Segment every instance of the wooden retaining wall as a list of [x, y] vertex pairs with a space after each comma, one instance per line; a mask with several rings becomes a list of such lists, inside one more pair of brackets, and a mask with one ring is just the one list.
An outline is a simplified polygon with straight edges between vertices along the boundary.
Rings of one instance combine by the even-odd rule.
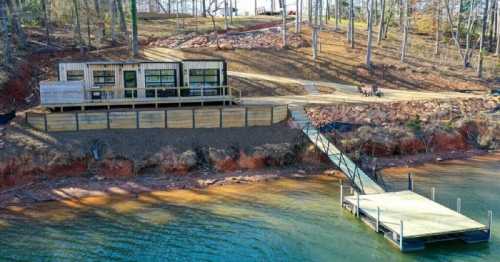
[[288, 115], [288, 108], [285, 104], [278, 106], [225, 107], [211, 107], [187, 109], [172, 109], [160, 110], [156, 109], [146, 110], [99, 111], [93, 112], [78, 112], [56, 113], [44, 114], [46, 113], [34, 113], [28, 112], [26, 115], [26, 120], [33, 128], [47, 132], [92, 130], [111, 129], [184, 128], [231, 128], [259, 126], [268, 126], [279, 123], [287, 119]]

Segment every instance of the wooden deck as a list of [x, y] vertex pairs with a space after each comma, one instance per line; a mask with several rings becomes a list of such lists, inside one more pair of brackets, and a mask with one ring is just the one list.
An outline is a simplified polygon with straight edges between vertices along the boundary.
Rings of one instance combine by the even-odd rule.
[[401, 191], [367, 195], [359, 195], [359, 203], [357, 195], [349, 196], [343, 199], [343, 206], [353, 211], [354, 213], [359, 212], [359, 216], [368, 224], [372, 226], [375, 230], [382, 233], [403, 251], [410, 251], [423, 249], [426, 243], [454, 240], [460, 240], [469, 243], [488, 241], [489, 235], [489, 227], [467, 217], [438, 203], [411, 191]]

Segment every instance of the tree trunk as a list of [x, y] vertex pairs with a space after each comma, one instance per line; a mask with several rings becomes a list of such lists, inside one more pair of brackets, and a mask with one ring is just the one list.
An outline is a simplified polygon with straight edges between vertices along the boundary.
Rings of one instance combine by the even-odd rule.
[[230, 20], [230, 24], [233, 25], [233, 0], [229, 0], [229, 4]]
[[[441, 9], [440, 0], [435, 0], [435, 19], [436, 23], [435, 28], [436, 29], [435, 34], [435, 47], [434, 54], [437, 55], [439, 54], [440, 42], [440, 34], [441, 14]], [[472, 7], [473, 6], [469, 7], [472, 8]]]
[[495, 52], [496, 56], [500, 56], [500, 3], [497, 3], [497, 47]]
[[94, 0], [94, 7], [96, 12], [97, 22], [96, 40], [97, 44], [95, 45], [99, 46], [102, 45], [102, 41], [104, 36], [104, 22], [102, 17], [100, 5], [99, 0]]
[[372, 46], [372, 32], [374, 16], [374, 1], [377, 1], [375, 0], [367, 0], [369, 1], [368, 6], [368, 30], [367, 35], [368, 33], [367, 45], [366, 62], [367, 68], [368, 68], [370, 72], [372, 68], [371, 58]]
[[400, 0], [398, 1], [399, 5], [399, 24], [400, 32], [403, 32], [404, 28], [404, 1], [406, 0]]
[[120, 29], [122, 36], [126, 42], [130, 50], [130, 39], [125, 18], [125, 14], [122, 0], [116, 0], [117, 7], [119, 15], [120, 25]]
[[480, 37], [480, 42], [478, 58], [477, 76], [480, 78], [482, 77], [483, 65], [483, 54], [484, 40], [486, 32], [487, 23], [489, 6], [489, 0], [486, 0], [483, 14], [482, 23], [482, 27]]
[[339, 30], [340, 14], [340, 0], [334, 0], [336, 1], [335, 6], [335, 31], [338, 31]]
[[355, 40], [354, 33], [355, 35], [354, 29], [355, 31], [354, 20], [354, 1], [352, 0], [350, 0], [349, 9], [349, 39], [350, 37], [349, 41], [351, 44], [351, 48], [355, 48]]
[[385, 13], [385, 0], [381, 0], [381, 15], [379, 23], [379, 30], [378, 34], [377, 45], [380, 45], [382, 39], [384, 35], [384, 31]]
[[5, 2], [0, 2], [0, 30], [2, 38], [3, 56], [3, 65], [7, 67], [11, 64], [11, 57], [12, 59], [11, 50], [11, 41], [9, 31], [9, 21], [7, 15], [7, 11], [6, 9], [7, 7]]
[[47, 45], [50, 45], [50, 31], [49, 26], [50, 28], [50, 22], [48, 17], [48, 13], [47, 0], [41, 0], [43, 16], [44, 16], [44, 21], [43, 23], [45, 27], [45, 33], [46, 41]]
[[13, 2], [13, 0], [6, 0], [7, 5], [11, 16], [12, 25], [13, 29], [22, 48], [25, 48], [27, 45], [27, 38], [26, 34], [23, 29], [19, 19], [18, 10], [16, 3]]
[[282, 4], [282, 17], [283, 21], [282, 30], [282, 38], [283, 48], [286, 48], [287, 46], [287, 27], [286, 23], [287, 13], [286, 4], [286, 0], [280, 0]]
[[87, 13], [86, 17], [87, 35], [88, 40], [87, 49], [90, 50], [92, 45], [91, 40], [91, 34], [90, 17], [91, 11], [89, 6], [88, 1], [83, 1], [83, 2], [85, 5], [86, 13]]
[[299, 4], [300, 4], [299, 0], [296, 0], [296, 6], [295, 23], [295, 32], [298, 33], [299, 31]]
[[408, 38], [409, 24], [409, 6], [410, 0], [405, 0], [404, 9], [404, 17], [403, 36], [402, 40], [401, 53], [400, 62], [404, 63], [407, 51]]
[[73, 4], [75, 15], [75, 30], [77, 42], [80, 52], [81, 56], [82, 55], [84, 54], [83, 39], [81, 32], [80, 16], [79, 9], [80, 9], [79, 6], [78, 0], [73, 0]]
[[132, 55], [136, 58], [139, 54], [139, 44], [138, 37], [137, 18], [137, 11], [136, 0], [131, 0], [130, 4], [131, 6], [131, 12], [132, 32]]
[[224, 30], [228, 31], [228, 19], [227, 15], [228, 11], [228, 7], [227, 0], [224, 0], [224, 10], [223, 8], [224, 14]]
[[116, 45], [117, 41], [116, 36], [116, 21], [117, 11], [116, 0], [109, 0], [109, 7], [111, 15], [111, 26], [110, 24], [111, 41], [113, 46]]
[[387, 18], [384, 22], [385, 23], [385, 27], [383, 31], [383, 38], [386, 39], [387, 39], [387, 36], [392, 19], [394, 15], [394, 8], [392, 8], [392, 7], [395, 2], [393, 2], [398, 0], [390, 0], [390, 4], [391, 8], [389, 8], [389, 12]]
[[465, 51], [463, 57], [463, 64], [464, 68], [470, 67], [469, 66], [469, 60], [471, 55], [470, 48], [471, 37], [471, 33], [475, 31], [473, 31], [477, 15], [473, 15], [475, 8], [475, 0], [472, 0], [471, 5], [468, 16], [467, 28], [466, 37], [466, 44]]
[[308, 21], [311, 26], [313, 23], [313, 17], [312, 19], [313, 15], [313, 9], [312, 4], [313, 6], [313, 0], [308, 0]]
[[488, 51], [491, 52], [493, 51], [494, 43], [493, 38], [494, 28], [496, 23], [495, 22], [496, 4], [494, 0], [492, 0], [492, 5], [490, 9], [490, 21], [489, 32], [488, 43], [489, 43], [488, 47]]
[[313, 60], [315, 60], [317, 59], [318, 51], [318, 37], [319, 31], [318, 33], [319, 25], [319, 1], [322, 1], [320, 0], [315, 0], [315, 8], [314, 6], [315, 11], [313, 29]]

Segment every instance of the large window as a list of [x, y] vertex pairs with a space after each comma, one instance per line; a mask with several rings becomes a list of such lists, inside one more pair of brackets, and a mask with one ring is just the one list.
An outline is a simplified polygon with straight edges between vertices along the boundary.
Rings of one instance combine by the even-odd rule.
[[82, 70], [68, 70], [66, 73], [66, 77], [67, 81], [83, 81], [84, 79], [84, 71]]
[[217, 69], [191, 69], [189, 72], [189, 78], [190, 86], [193, 87], [214, 87], [219, 86], [219, 81], [220, 77], [219, 70]]
[[155, 89], [159, 89], [156, 90], [158, 97], [176, 96], [176, 89], [171, 89], [163, 90], [157, 88], [171, 88], [177, 86], [176, 75], [176, 70], [170, 69], [155, 69], [153, 70], [145, 70], [145, 84], [146, 88], [154, 89], [152, 90], [146, 90], [146, 97], [155, 97]]
[[112, 70], [104, 70], [100, 71], [93, 71], [93, 75], [94, 85], [114, 85], [115, 83], [115, 72]]
[[[218, 69], [191, 69], [189, 72], [189, 81], [191, 90], [185, 90], [183, 95], [192, 96], [197, 96], [201, 95], [206, 96], [214, 96], [221, 95], [221, 89], [219, 88], [220, 76]], [[202, 87], [203, 87], [203, 94], [201, 93], [201, 89], [196, 89]]]

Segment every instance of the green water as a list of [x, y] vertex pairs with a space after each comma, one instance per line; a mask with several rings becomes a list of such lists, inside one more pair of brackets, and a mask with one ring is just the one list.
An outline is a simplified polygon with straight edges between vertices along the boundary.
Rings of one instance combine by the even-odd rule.
[[[434, 245], [419, 253], [402, 254], [380, 235], [375, 233], [339, 206], [338, 182], [332, 178], [323, 176], [298, 180], [286, 179], [270, 182], [227, 186], [195, 191], [187, 190], [151, 193], [135, 198], [110, 199], [106, 198], [91, 198], [78, 201], [44, 204], [32, 209], [14, 208], [0, 215], [0, 261], [474, 261], [500, 261], [500, 255], [500, 176], [500, 159], [498, 155], [469, 160], [422, 166], [411, 170], [416, 173], [416, 190], [427, 196], [434, 185], [437, 189], [437, 200], [445, 205], [454, 206], [457, 197], [462, 197], [462, 212], [482, 222], [486, 222], [487, 210], [492, 209], [495, 215], [493, 241], [488, 244], [467, 245], [460, 243]], [[409, 171], [404, 169], [387, 170], [386, 178], [391, 186], [402, 189], [407, 185], [404, 176], [393, 175]]]

